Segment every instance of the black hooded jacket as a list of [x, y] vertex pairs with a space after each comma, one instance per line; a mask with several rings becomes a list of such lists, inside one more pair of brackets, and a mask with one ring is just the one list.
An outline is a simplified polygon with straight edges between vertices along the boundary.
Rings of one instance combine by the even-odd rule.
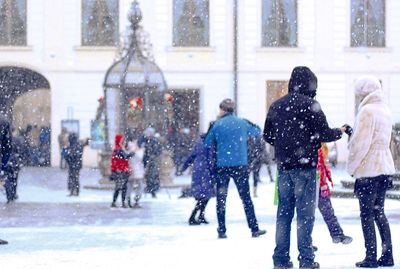
[[1, 114], [0, 115], [0, 161], [1, 159], [0, 171], [1, 171], [5, 170], [9, 160], [12, 152], [11, 139], [11, 135], [10, 124], [6, 117]]
[[328, 124], [324, 114], [319, 103], [313, 99], [316, 95], [317, 83], [317, 79], [314, 73], [308, 67], [296, 67], [293, 71], [289, 83], [288, 94], [279, 99], [272, 104], [268, 112], [263, 133], [264, 140], [275, 147], [275, 156], [279, 168], [285, 170], [300, 168], [312, 168], [316, 167], [318, 158], [317, 152], [322, 142], [329, 142], [339, 140], [342, 134], [339, 128], [331, 129]]
[[69, 145], [66, 149], [65, 158], [67, 163], [70, 170], [80, 170], [82, 167], [82, 162], [83, 150], [84, 146], [83, 143], [80, 143], [78, 137], [75, 133], [71, 133], [69, 136]]

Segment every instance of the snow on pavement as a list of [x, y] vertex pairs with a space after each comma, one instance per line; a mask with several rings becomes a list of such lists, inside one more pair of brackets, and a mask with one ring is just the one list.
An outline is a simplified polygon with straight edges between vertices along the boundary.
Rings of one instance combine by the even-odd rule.
[[[5, 205], [5, 197], [0, 194], [0, 238], [8, 240], [11, 244], [0, 247], [0, 268], [14, 269], [59, 268], [116, 268], [120, 267], [161, 269], [206, 268], [250, 269], [273, 268], [272, 255], [274, 247], [275, 221], [276, 208], [273, 204], [273, 184], [262, 183], [259, 188], [259, 197], [253, 199], [260, 227], [267, 230], [267, 234], [259, 238], [252, 238], [246, 222], [242, 204], [232, 183], [227, 202], [227, 240], [217, 239], [216, 224], [215, 199], [211, 200], [206, 211], [206, 217], [210, 221], [210, 225], [190, 226], [186, 223], [195, 203], [192, 198], [179, 199], [180, 189], [160, 190], [157, 199], [153, 199], [148, 195], [142, 199], [142, 208], [136, 209], [109, 208], [112, 191], [88, 190], [83, 188], [80, 197], [67, 197], [64, 189], [66, 175], [64, 171], [39, 172], [35, 170], [29, 170], [22, 173], [19, 188], [19, 199], [15, 204]], [[313, 235], [314, 243], [319, 249], [316, 255], [316, 261], [320, 262], [322, 268], [355, 268], [354, 263], [364, 258], [363, 242], [357, 200], [353, 199], [333, 199], [334, 208], [345, 233], [353, 237], [354, 241], [350, 245], [332, 244], [326, 225], [317, 211], [316, 223]], [[400, 267], [400, 201], [387, 200], [386, 211], [391, 225], [396, 267]], [[293, 223], [291, 259], [298, 268], [295, 227]], [[92, 171], [83, 171], [82, 176], [82, 184], [97, 180]]]

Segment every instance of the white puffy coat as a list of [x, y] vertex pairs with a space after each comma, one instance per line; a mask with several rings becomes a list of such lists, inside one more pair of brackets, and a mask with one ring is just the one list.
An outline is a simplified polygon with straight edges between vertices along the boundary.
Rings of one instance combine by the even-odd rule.
[[371, 177], [375, 177], [381, 175], [391, 175], [395, 173], [394, 163], [390, 149], [390, 144], [392, 129], [392, 117], [390, 111], [383, 98], [383, 93], [380, 84], [378, 80], [366, 77], [356, 82], [356, 94], [362, 97], [365, 96], [360, 105], [357, 115], [353, 133], [349, 142], [349, 154], [347, 168], [349, 174], [356, 178]]

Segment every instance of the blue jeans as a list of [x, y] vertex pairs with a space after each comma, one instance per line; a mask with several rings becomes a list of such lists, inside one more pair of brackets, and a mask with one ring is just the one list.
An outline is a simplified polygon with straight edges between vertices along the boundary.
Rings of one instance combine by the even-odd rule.
[[298, 259], [301, 266], [306, 266], [312, 264], [315, 257], [312, 246], [312, 238], [311, 236], [313, 229], [315, 217], [316, 199], [316, 169], [301, 169], [283, 170], [279, 169], [278, 174], [278, 190], [279, 202], [277, 214], [276, 229], [276, 246], [273, 257], [274, 265], [277, 266], [287, 265], [290, 260], [290, 241], [291, 225], [295, 208], [297, 216], [297, 237], [299, 254]]
[[244, 207], [248, 225], [252, 232], [255, 232], [259, 230], [258, 223], [255, 215], [254, 208], [251, 198], [250, 194], [249, 179], [249, 173], [248, 166], [238, 166], [236, 167], [223, 167], [217, 169], [217, 207], [218, 229], [218, 233], [225, 233], [226, 231], [225, 220], [226, 202], [228, 191], [229, 181], [232, 177], [237, 188]]

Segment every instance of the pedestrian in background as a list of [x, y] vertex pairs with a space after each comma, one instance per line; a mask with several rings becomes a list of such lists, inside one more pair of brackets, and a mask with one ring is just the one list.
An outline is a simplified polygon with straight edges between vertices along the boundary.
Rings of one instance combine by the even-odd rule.
[[[392, 187], [392, 180], [391, 175], [395, 174], [395, 168], [390, 148], [390, 144], [392, 129], [392, 116], [388, 107], [385, 103], [380, 81], [376, 77], [370, 76], [365, 76], [358, 79], [355, 84], [355, 94], [361, 102], [358, 108], [354, 128], [349, 143], [349, 152], [347, 168], [348, 173], [356, 179], [354, 191], [359, 201], [362, 229], [365, 243], [366, 255], [365, 260], [355, 263], [357, 267], [375, 268], [379, 266], [394, 266], [392, 243], [390, 227], [384, 209], [386, 191]], [[374, 221], [376, 223], [382, 242], [382, 252], [381, 256], [377, 261], [377, 245]]]
[[271, 166], [271, 160], [267, 152], [266, 148], [266, 144], [261, 135], [254, 137], [249, 137], [248, 145], [249, 151], [249, 166], [250, 172], [253, 176], [253, 197], [257, 197], [257, 189], [258, 185], [261, 181], [260, 176], [260, 171], [263, 164], [267, 165], [267, 169], [270, 180], [270, 182], [274, 182]]
[[[128, 152], [135, 152], [134, 157], [130, 158], [129, 162], [131, 169], [131, 174], [128, 181], [127, 192], [127, 196], [128, 206], [131, 208], [136, 208], [140, 207], [139, 202], [143, 194], [145, 188], [144, 175], [144, 168], [143, 163], [144, 149], [139, 147], [137, 143], [137, 140], [133, 140], [128, 142]], [[131, 197], [133, 193], [134, 204], [131, 203]]]
[[65, 159], [65, 150], [68, 146], [68, 139], [69, 135], [68, 130], [64, 127], [62, 127], [61, 133], [58, 135], [58, 139], [60, 155], [60, 168], [63, 169], [67, 168], [67, 165]]
[[[1, 162], [0, 171], [0, 175], [3, 179], [6, 175], [6, 168], [12, 152], [12, 137], [11, 133], [10, 124], [8, 120], [1, 110], [0, 112], [0, 158]], [[4, 240], [0, 239], [0, 245], [4, 245], [9, 243], [8, 242]]]
[[14, 136], [12, 139], [12, 149], [11, 153], [10, 158], [7, 164], [6, 175], [5, 190], [6, 188], [7, 203], [11, 203], [18, 199], [17, 190], [19, 173], [24, 163], [23, 158], [24, 144], [20, 136]]
[[331, 129], [328, 124], [320, 105], [315, 99], [317, 88], [317, 77], [308, 67], [300, 66], [293, 69], [288, 87], [288, 94], [275, 101], [270, 107], [265, 123], [264, 132], [264, 138], [266, 142], [274, 146], [278, 172], [278, 205], [276, 225], [276, 245], [273, 256], [274, 265], [276, 269], [294, 267], [290, 259], [290, 243], [291, 225], [295, 209], [297, 217], [297, 241], [299, 253], [298, 259], [300, 264], [299, 268], [319, 268], [319, 263], [314, 261], [315, 257], [312, 242], [312, 234], [315, 218], [316, 198], [316, 168], [318, 161], [318, 150], [323, 142], [328, 142], [340, 139], [344, 130], [337, 128]]
[[79, 196], [80, 188], [80, 171], [82, 168], [82, 160], [84, 147], [89, 144], [87, 139], [85, 142], [80, 142], [77, 134], [71, 133], [69, 136], [69, 144], [65, 151], [65, 159], [67, 163], [68, 169], [68, 189], [70, 193], [69, 196]]
[[234, 115], [235, 107], [235, 103], [230, 99], [225, 99], [220, 104], [220, 118], [216, 121], [207, 135], [204, 144], [210, 147], [214, 145], [216, 149], [217, 169], [216, 178], [217, 196], [218, 238], [227, 238], [226, 233], [225, 218], [226, 204], [229, 182], [232, 177], [237, 188], [245, 210], [248, 225], [251, 230], [252, 237], [259, 237], [267, 232], [259, 229], [258, 222], [255, 215], [253, 203], [250, 194], [249, 178], [248, 147], [247, 142], [249, 136], [255, 136], [260, 135], [260, 128], [249, 122]]
[[145, 130], [144, 134], [140, 140], [139, 138], [138, 145], [145, 148], [143, 159], [143, 163], [145, 171], [144, 177], [145, 177], [146, 186], [145, 191], [152, 194], [152, 198], [156, 198], [156, 193], [160, 187], [160, 179], [159, 172], [160, 166], [159, 168], [160, 157], [162, 153], [162, 147], [157, 137], [156, 138], [155, 128], [150, 127]]
[[116, 134], [115, 139], [115, 144], [112, 152], [111, 163], [111, 175], [110, 179], [115, 182], [115, 188], [112, 202], [111, 207], [116, 207], [116, 202], [119, 194], [121, 191], [121, 197], [122, 207], [126, 209], [126, 202], [127, 186], [130, 174], [131, 174], [131, 168], [129, 164], [129, 159], [133, 157], [135, 153], [133, 152], [129, 153], [125, 150], [124, 143], [124, 134]]
[[197, 140], [191, 153], [184, 163], [180, 170], [180, 173], [184, 172], [190, 165], [193, 165], [191, 187], [191, 195], [196, 199], [196, 204], [190, 216], [188, 223], [192, 225], [206, 224], [210, 223], [205, 218], [205, 210], [209, 201], [215, 194], [215, 167], [214, 156], [212, 148], [205, 145], [204, 140], [206, 135], [202, 134], [198, 140]]

